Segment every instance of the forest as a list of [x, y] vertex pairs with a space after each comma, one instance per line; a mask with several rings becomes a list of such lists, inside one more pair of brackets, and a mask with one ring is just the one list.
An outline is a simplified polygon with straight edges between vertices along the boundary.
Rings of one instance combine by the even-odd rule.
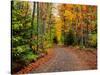
[[97, 49], [97, 7], [92, 5], [88, 5], [72, 4], [51, 3], [41, 2], [23, 1], [18, 1], [14, 0], [16, 1], [11, 1], [11, 34], [12, 32], [11, 39], [12, 40], [11, 43], [12, 45], [11, 50], [11, 54], [12, 62], [11, 67], [12, 73], [15, 73], [19, 71], [24, 67], [28, 65], [32, 62], [35, 62], [40, 59], [47, 55], [48, 55], [48, 49], [52, 48], [56, 46], [62, 46], [67, 47], [71, 46], [75, 48], [77, 47], [78, 48], [83, 49], [88, 48]]

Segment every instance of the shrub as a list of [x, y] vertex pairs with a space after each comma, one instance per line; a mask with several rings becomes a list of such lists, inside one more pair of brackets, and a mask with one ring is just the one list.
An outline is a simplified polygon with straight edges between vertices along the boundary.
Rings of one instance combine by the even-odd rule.
[[88, 42], [90, 47], [92, 47], [96, 48], [97, 46], [97, 34], [91, 34], [90, 38], [89, 36], [89, 41]]

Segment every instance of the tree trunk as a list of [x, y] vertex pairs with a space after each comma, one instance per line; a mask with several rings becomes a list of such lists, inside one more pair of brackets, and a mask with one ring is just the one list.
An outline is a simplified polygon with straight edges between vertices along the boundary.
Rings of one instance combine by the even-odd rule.
[[[33, 9], [32, 16], [31, 27], [32, 25], [31, 32], [31, 38], [30, 42], [32, 42], [33, 33], [34, 25], [35, 12], [35, 10], [36, 6], [35, 5], [36, 3], [34, 1], [33, 5]], [[30, 47], [32, 50], [32, 43], [30, 43]]]

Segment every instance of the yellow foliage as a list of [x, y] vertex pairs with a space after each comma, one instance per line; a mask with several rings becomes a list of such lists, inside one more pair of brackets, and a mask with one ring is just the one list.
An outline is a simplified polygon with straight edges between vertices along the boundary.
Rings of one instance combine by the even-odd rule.
[[74, 14], [70, 11], [69, 10], [65, 10], [64, 16], [70, 20], [74, 19], [76, 17], [75, 14]]
[[56, 30], [56, 36], [58, 41], [60, 41], [61, 37], [61, 35], [62, 25], [63, 25], [61, 20], [57, 17], [56, 22], [55, 28]]

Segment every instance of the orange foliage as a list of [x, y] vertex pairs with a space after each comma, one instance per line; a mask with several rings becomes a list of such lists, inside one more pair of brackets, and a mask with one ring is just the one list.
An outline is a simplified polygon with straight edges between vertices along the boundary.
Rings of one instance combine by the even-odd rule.
[[87, 12], [88, 10], [88, 6], [84, 5], [83, 7], [82, 5], [82, 10], [83, 12]]

